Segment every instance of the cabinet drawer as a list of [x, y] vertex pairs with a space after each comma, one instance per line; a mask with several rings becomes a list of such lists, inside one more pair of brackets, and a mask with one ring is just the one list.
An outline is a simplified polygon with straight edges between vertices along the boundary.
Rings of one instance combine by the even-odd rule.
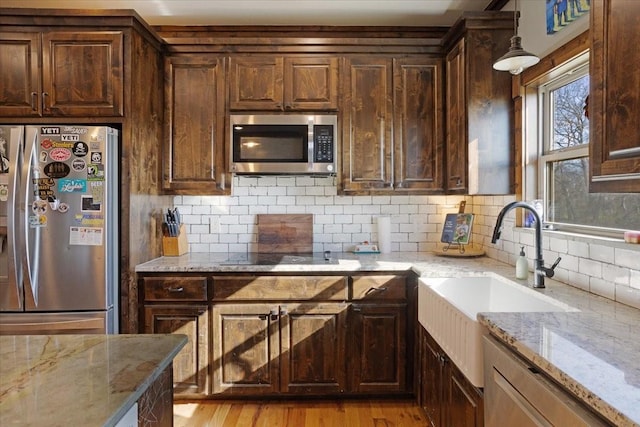
[[213, 300], [263, 300], [267, 299], [282, 300], [347, 300], [347, 281], [345, 276], [236, 276], [232, 277], [220, 276], [214, 276]]
[[143, 277], [144, 287], [144, 299], [146, 302], [151, 301], [207, 301], [207, 277], [174, 277], [170, 278], [162, 277]]
[[374, 276], [353, 276], [351, 287], [351, 300], [406, 300], [406, 279], [404, 276], [386, 275], [376, 275]]

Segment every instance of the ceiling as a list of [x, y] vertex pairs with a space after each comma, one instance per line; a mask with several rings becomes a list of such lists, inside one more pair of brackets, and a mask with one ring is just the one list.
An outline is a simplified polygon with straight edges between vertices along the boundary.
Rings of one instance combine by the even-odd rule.
[[491, 4], [507, 2], [496, 0], [2, 0], [2, 7], [42, 8], [109, 9], [135, 9], [150, 25], [328, 25], [351, 26], [449, 26], [455, 22], [464, 11], [481, 11]]

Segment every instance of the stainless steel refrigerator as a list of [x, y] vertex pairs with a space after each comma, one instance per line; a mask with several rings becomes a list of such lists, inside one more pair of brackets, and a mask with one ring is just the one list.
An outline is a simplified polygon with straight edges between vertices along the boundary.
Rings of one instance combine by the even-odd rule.
[[14, 126], [0, 124], [0, 335], [23, 334], [90, 333], [117, 333], [118, 329], [118, 175], [118, 131], [109, 127], [80, 125]]

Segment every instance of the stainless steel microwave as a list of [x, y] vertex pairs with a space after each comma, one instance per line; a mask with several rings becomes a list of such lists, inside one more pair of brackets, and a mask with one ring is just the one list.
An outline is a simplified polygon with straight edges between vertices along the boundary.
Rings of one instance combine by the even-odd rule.
[[230, 116], [231, 147], [230, 154], [230, 171], [239, 174], [321, 174], [330, 175], [336, 173], [337, 142], [337, 116], [328, 114], [247, 114]]

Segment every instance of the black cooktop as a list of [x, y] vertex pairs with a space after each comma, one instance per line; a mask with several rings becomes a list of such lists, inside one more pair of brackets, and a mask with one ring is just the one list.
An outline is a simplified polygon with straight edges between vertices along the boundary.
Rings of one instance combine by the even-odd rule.
[[243, 253], [241, 254], [234, 254], [220, 264], [227, 265], [281, 265], [279, 264], [293, 265], [297, 264], [302, 265], [314, 265], [337, 264], [338, 260], [332, 257], [330, 253], [306, 253], [298, 254], [276, 253]]

